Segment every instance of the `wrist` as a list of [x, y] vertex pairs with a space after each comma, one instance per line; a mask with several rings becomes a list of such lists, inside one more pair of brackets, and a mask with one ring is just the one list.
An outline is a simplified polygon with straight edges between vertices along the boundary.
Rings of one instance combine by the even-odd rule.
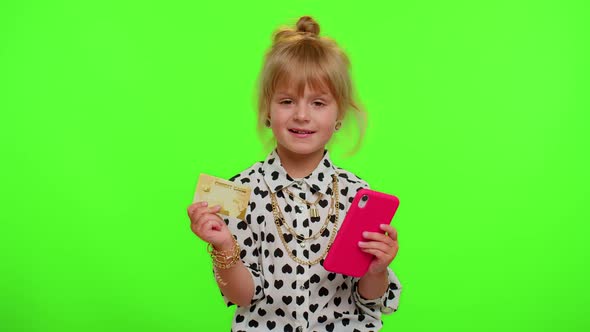
[[237, 263], [240, 258], [240, 248], [235, 238], [231, 237], [233, 241], [229, 246], [224, 244], [220, 246], [221, 248], [228, 247], [231, 249], [221, 249], [213, 248], [213, 246], [210, 242], [208, 246], [208, 251], [211, 256], [215, 268], [224, 269], [229, 269]]
[[381, 271], [372, 271], [374, 272], [368, 271], [365, 275], [365, 277], [368, 277], [372, 279], [376, 279], [387, 278], [387, 268]]
[[234, 249], [235, 243], [232, 235], [232, 238], [220, 243], [216, 244], [212, 244], [213, 248], [217, 251], [232, 251], [230, 250]]
[[359, 281], [359, 286], [357, 290], [361, 298], [365, 300], [373, 300], [378, 299], [384, 295], [387, 289], [388, 285], [388, 273], [387, 269], [383, 271], [373, 272], [367, 272]]

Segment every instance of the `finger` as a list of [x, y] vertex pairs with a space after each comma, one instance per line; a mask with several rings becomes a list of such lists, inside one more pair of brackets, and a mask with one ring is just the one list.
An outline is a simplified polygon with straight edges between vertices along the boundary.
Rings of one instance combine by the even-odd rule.
[[200, 230], [203, 235], [209, 235], [214, 228], [215, 224], [216, 224], [213, 220], [209, 219], [205, 221], [204, 221], [202, 225]]
[[215, 206], [210, 208], [210, 212], [213, 213], [217, 214], [217, 213], [221, 211], [222, 207], [219, 205], [215, 205]]
[[211, 230], [220, 231], [222, 230], [225, 225], [225, 223], [219, 216], [215, 214], [213, 219], [209, 219], [211, 227]]
[[199, 218], [196, 224], [197, 224], [197, 228], [200, 234], [208, 230], [209, 228], [210, 220], [212, 219], [211, 215], [207, 213], [203, 213]]
[[191, 221], [193, 222], [197, 222], [201, 218], [203, 214], [208, 213], [217, 213], [222, 208], [218, 205], [216, 205], [216, 206], [208, 208], [204, 207], [201, 207], [197, 208], [193, 215], [191, 217]]
[[393, 246], [394, 242], [390, 237], [382, 233], [374, 232], [363, 232], [363, 238], [370, 241], [376, 241], [384, 243], [388, 245], [389, 246]]
[[397, 230], [388, 224], [381, 224], [380, 226], [381, 230], [385, 231], [388, 235], [393, 241], [397, 241]]
[[202, 218], [198, 224], [193, 224], [192, 227], [194, 228], [195, 232], [197, 235], [205, 240], [207, 239], [209, 234], [208, 227], [209, 221]]
[[378, 250], [384, 253], [390, 253], [393, 251], [393, 247], [386, 244], [382, 242], [374, 241], [366, 242], [361, 240], [358, 244], [361, 249], [365, 249]]
[[187, 212], [189, 216], [190, 219], [194, 219], [194, 215], [198, 210], [203, 209], [207, 204], [207, 202], [199, 202], [192, 204], [187, 208]]
[[195, 233], [204, 241], [210, 243], [215, 239], [215, 236], [217, 232], [211, 230], [214, 228], [214, 224], [215, 224], [212, 220], [208, 220], [202, 223], [201, 222], [200, 228]]
[[197, 207], [190, 216], [191, 222], [192, 223], [199, 223], [199, 221], [206, 212], [207, 209], [204, 207]]
[[383, 262], [387, 262], [389, 261], [391, 256], [379, 250], [373, 249], [363, 249], [362, 251], [372, 255], [376, 257], [375, 258]]
[[197, 229], [200, 233], [205, 232], [217, 231], [218, 232], [223, 230], [226, 226], [225, 222], [221, 219], [219, 215], [212, 213], [207, 214], [203, 215], [198, 223], [199, 225]]
[[211, 213], [207, 213], [201, 217], [198, 228], [199, 232], [202, 233], [209, 231], [210, 231], [216, 227], [220, 230], [220, 222], [223, 222], [219, 216], [215, 214]]
[[189, 215], [191, 215], [195, 213], [199, 210], [209, 212], [218, 211], [222, 208], [221, 207], [220, 205], [216, 205], [208, 208], [208, 202], [204, 201], [203, 202], [199, 202], [189, 206]]
[[187, 210], [189, 217], [192, 215], [197, 208], [208, 206], [206, 205], [209, 204], [205, 201], [199, 201], [201, 202], [196, 202], [189, 205], [187, 209]]

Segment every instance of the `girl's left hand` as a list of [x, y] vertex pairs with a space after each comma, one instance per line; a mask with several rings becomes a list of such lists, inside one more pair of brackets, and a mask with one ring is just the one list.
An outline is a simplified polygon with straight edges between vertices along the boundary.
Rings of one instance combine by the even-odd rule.
[[397, 232], [394, 228], [387, 224], [381, 224], [380, 228], [387, 233], [385, 234], [374, 232], [364, 232], [363, 236], [366, 241], [359, 242], [359, 246], [363, 252], [371, 254], [375, 257], [369, 267], [367, 274], [383, 273], [396, 256], [399, 248], [397, 237]]

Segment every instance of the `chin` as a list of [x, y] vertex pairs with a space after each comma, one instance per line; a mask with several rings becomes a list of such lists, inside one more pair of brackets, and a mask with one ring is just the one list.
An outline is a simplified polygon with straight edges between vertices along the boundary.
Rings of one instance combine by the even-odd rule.
[[303, 155], [309, 155], [314, 153], [318, 151], [319, 150], [323, 152], [324, 148], [325, 147], [319, 147], [313, 146], [315, 147], [308, 146], [310, 147], [304, 147], [289, 145], [283, 145], [283, 148], [289, 151], [294, 154]]

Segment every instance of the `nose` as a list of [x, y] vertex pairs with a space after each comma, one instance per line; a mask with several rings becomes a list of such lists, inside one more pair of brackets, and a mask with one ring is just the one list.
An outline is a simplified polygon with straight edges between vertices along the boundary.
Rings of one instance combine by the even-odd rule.
[[295, 109], [294, 118], [295, 120], [304, 121], [308, 121], [310, 120], [309, 107], [308, 107], [305, 105], [298, 105]]

